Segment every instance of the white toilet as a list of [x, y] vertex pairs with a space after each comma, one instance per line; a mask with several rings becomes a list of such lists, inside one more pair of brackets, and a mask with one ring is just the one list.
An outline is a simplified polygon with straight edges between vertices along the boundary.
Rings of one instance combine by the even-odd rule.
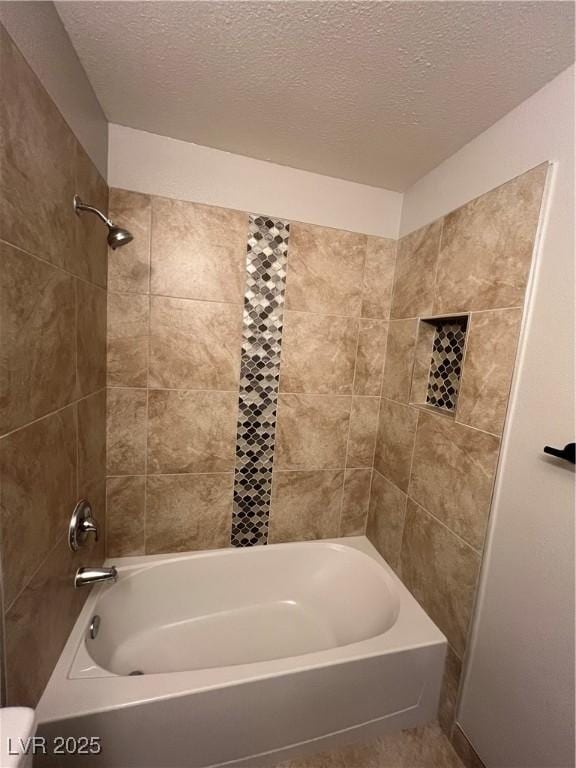
[[32, 747], [32, 739], [36, 731], [36, 722], [34, 710], [26, 707], [6, 707], [0, 709], [0, 768], [31, 768], [33, 760]]

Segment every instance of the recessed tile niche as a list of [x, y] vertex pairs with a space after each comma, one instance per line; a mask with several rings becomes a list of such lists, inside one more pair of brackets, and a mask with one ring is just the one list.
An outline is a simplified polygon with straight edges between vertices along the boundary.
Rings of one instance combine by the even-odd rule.
[[462, 370], [468, 321], [468, 315], [421, 319], [419, 323], [417, 343], [410, 399], [412, 403], [436, 410], [450, 415], [455, 415]]

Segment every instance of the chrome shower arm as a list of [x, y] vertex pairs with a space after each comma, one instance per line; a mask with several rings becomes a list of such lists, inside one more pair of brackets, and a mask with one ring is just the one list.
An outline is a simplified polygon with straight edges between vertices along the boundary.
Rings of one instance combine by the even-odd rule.
[[74, 209], [77, 215], [79, 215], [81, 211], [87, 211], [95, 214], [109, 227], [114, 226], [111, 220], [110, 220], [98, 209], [93, 206], [83, 203], [79, 196], [75, 194], [74, 199]]
[[133, 240], [133, 236], [127, 229], [117, 226], [97, 208], [83, 202], [78, 195], [74, 195], [73, 202], [73, 207], [76, 214], [79, 215], [83, 212], [87, 212], [95, 214], [108, 228], [108, 232], [107, 241], [110, 248], [114, 250], [125, 245]]

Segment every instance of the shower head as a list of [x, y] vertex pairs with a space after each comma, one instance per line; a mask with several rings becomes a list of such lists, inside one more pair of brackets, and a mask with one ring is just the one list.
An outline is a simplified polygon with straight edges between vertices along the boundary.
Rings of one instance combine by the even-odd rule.
[[134, 236], [127, 230], [116, 225], [99, 210], [93, 206], [83, 203], [78, 195], [75, 195], [73, 203], [74, 210], [78, 216], [84, 211], [92, 213], [96, 215], [105, 223], [108, 228], [108, 234], [107, 241], [109, 246], [114, 250], [132, 241]]
[[111, 249], [115, 250], [132, 241], [134, 236], [127, 230], [115, 225], [113, 225], [109, 227], [109, 231], [107, 241]]

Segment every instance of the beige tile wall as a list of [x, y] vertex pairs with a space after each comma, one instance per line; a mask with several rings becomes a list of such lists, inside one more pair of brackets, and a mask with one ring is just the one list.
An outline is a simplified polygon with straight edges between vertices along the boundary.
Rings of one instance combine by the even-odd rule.
[[[456, 211], [400, 240], [395, 274], [367, 530], [367, 534], [449, 639], [449, 650], [439, 716], [444, 731], [451, 736], [459, 681], [475, 596], [520, 327], [523, 305], [547, 169], [546, 163], [471, 202]], [[423, 403], [432, 341], [429, 325], [418, 331], [420, 318], [453, 313], [469, 314], [467, 340], [460, 391], [455, 415], [445, 415], [412, 403]]]
[[[110, 258], [108, 306], [108, 552], [113, 556], [229, 546], [238, 403], [248, 216], [244, 213], [113, 189], [110, 201], [110, 213], [136, 234], [135, 241]], [[396, 249], [393, 241], [293, 222], [290, 233], [269, 539], [273, 542], [364, 533], [367, 516]]]
[[375, 443], [381, 382], [386, 345], [396, 248], [395, 242], [352, 233], [295, 223], [291, 225], [287, 272], [286, 305], [279, 392], [276, 446], [270, 519], [270, 542], [359, 534], [365, 532]]
[[[112, 556], [228, 546], [230, 534], [247, 227], [246, 213], [113, 190], [110, 212], [136, 235], [133, 243], [112, 255], [109, 266], [101, 224], [92, 217], [75, 218], [70, 204], [74, 192], [106, 210], [108, 189], [1, 26], [0, 122], [5, 132], [0, 159], [0, 348], [2, 356], [0, 411], [0, 537], [5, 701], [35, 705], [87, 593], [71, 589], [77, 565], [102, 561], [103, 543], [73, 556], [65, 542], [66, 522], [76, 499], [88, 496], [103, 527], [107, 495], [109, 552]], [[367, 533], [446, 634], [450, 644], [439, 722], [450, 733], [480, 563], [546, 167], [538, 168], [399, 241], [397, 265], [395, 242], [295, 222], [291, 227], [270, 530], [271, 542]], [[423, 411], [410, 403], [419, 317], [449, 313], [471, 313], [462, 386], [455, 420]]]
[[105, 525], [106, 301], [107, 255], [105, 228], [93, 217], [76, 217], [71, 206], [74, 193], [106, 211], [108, 188], [19, 52], [0, 24], [0, 125], [3, 134], [0, 146], [0, 516], [1, 610], [4, 629], [2, 660], [3, 698], [7, 704], [35, 706], [88, 592], [73, 590], [73, 574], [79, 566], [103, 562], [104, 529], [100, 543], [73, 555], [66, 543], [68, 521], [78, 497], [89, 497], [102, 530]]

